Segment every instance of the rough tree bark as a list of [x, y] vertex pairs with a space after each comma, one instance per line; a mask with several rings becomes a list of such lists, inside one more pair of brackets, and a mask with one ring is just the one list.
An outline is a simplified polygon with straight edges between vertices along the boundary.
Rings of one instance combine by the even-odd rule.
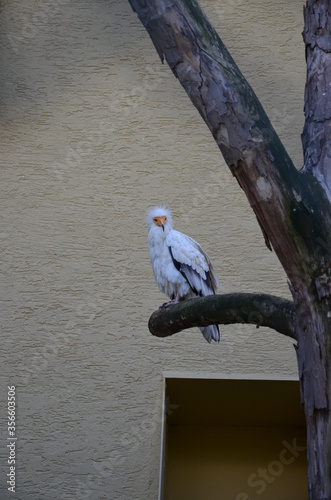
[[[302, 137], [305, 163], [300, 172], [295, 168], [257, 98], [227, 50], [195, 0], [128, 0], [148, 32], [163, 62], [164, 58], [208, 126], [228, 165], [245, 193], [261, 227], [267, 246], [274, 249], [288, 277], [293, 299], [293, 336], [297, 341], [296, 347], [302, 400], [307, 422], [308, 482], [310, 500], [331, 499], [331, 417], [330, 413], [331, 391], [331, 265], [330, 245], [331, 241], [331, 140], [331, 8], [329, 0], [308, 0], [306, 5], [304, 38], [306, 46], [307, 78], [305, 97], [305, 125]], [[168, 322], [176, 320], [177, 308], [189, 312], [190, 302], [152, 314], [150, 325], [157, 324], [157, 316], [166, 314]], [[214, 317], [206, 318], [202, 312], [205, 322], [214, 323]], [[191, 326], [196, 325], [196, 317], [191, 319]], [[284, 314], [284, 310], [279, 309], [277, 316]]]
[[227, 324], [242, 323], [253, 324], [257, 326], [265, 326], [273, 329], [296, 340], [294, 324], [295, 315], [293, 302], [273, 296], [264, 294], [233, 293], [231, 294], [215, 295], [207, 297], [196, 298], [186, 301], [180, 302], [168, 315], [168, 309], [164, 308], [154, 312], [150, 318], [149, 323], [149, 328], [152, 334], [158, 337], [165, 337], [170, 336], [183, 330], [195, 326], [204, 326], [212, 324]]

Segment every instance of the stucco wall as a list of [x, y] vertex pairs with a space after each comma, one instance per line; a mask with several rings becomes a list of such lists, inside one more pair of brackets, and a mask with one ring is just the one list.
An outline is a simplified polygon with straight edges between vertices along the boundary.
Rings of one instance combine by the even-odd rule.
[[[149, 39], [126, 0], [97, 0], [41, 2], [18, 0], [1, 2], [0, 56], [1, 208], [2, 285], [1, 290], [1, 459], [0, 498], [14, 498], [6, 493], [7, 453], [6, 401], [8, 385], [16, 385], [18, 406], [17, 437], [17, 495], [18, 499], [156, 499], [158, 486], [162, 371], [295, 376], [296, 362], [292, 341], [268, 330], [245, 326], [223, 327], [220, 345], [208, 345], [196, 329], [165, 340], [152, 338], [147, 329], [148, 316], [165, 300], [156, 288], [148, 258], [145, 218], [147, 208], [163, 202], [172, 208], [176, 226], [201, 242], [213, 260], [224, 291], [258, 291], [289, 296], [286, 278], [273, 253], [266, 249], [258, 225], [244, 196], [225, 165], [211, 135], [168, 68], [162, 65]], [[304, 50], [302, 39], [302, 1], [201, 1], [203, 6], [261, 101], [298, 167], [301, 161], [300, 134], [303, 126]]]

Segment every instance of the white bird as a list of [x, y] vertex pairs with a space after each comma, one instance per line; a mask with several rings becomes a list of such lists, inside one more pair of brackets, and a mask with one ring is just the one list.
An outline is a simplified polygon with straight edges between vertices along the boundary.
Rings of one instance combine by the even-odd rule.
[[[208, 256], [194, 239], [180, 232], [173, 229], [173, 225], [171, 211], [162, 206], [153, 208], [148, 211], [146, 222], [148, 229], [149, 255], [153, 270], [156, 283], [162, 292], [166, 294], [171, 300], [160, 307], [167, 307], [180, 301], [196, 296], [206, 296], [214, 294], [219, 283]], [[220, 338], [218, 324], [199, 328], [209, 343], [213, 340], [219, 342]]]

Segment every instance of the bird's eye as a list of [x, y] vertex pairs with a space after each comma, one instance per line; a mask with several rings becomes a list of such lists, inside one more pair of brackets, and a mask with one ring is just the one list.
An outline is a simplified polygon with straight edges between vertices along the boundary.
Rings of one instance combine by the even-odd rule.
[[167, 217], [165, 215], [164, 220], [167, 221]]

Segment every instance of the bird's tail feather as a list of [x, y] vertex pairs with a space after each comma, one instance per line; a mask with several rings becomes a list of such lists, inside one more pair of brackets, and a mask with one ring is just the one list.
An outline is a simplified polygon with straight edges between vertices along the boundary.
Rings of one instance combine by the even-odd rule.
[[218, 325], [208, 325], [210, 326], [203, 327], [199, 327], [204, 337], [207, 341], [209, 344], [213, 339], [215, 342], [219, 342], [220, 340], [220, 335]]

